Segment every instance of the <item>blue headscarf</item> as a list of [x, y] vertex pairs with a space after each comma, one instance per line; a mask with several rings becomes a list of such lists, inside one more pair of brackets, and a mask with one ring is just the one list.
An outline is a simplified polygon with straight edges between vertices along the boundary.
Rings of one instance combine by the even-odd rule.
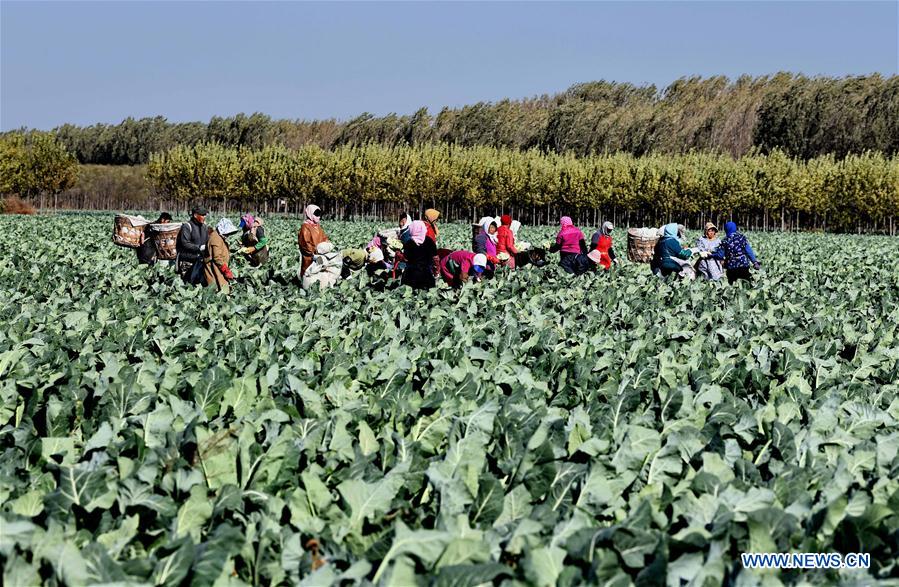
[[664, 226], [663, 233], [664, 238], [676, 238], [678, 234], [678, 228], [679, 228], [677, 223], [671, 223]]
[[724, 225], [724, 229], [727, 236], [729, 236], [736, 232], [737, 232], [737, 226], [735, 222], [731, 221], [729, 221]]

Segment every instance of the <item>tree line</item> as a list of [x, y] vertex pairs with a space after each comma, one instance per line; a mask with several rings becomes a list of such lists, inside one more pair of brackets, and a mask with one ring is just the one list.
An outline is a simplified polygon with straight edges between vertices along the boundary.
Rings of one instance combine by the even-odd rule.
[[163, 117], [128, 119], [118, 124], [98, 124], [84, 127], [67, 124], [52, 130], [66, 148], [83, 164], [131, 165], [148, 163], [151, 154], [173, 148], [215, 142], [225, 146], [257, 149], [274, 144], [294, 148], [311, 145], [327, 149], [373, 143], [384, 146], [447, 144], [466, 147], [481, 146], [584, 156], [622, 152], [637, 156], [705, 151], [735, 156], [778, 151], [798, 159], [879, 151], [891, 156], [899, 152], [899, 76], [809, 77], [781, 72], [773, 76], [729, 78], [681, 78], [665, 88], [601, 81], [574, 85], [563, 93], [526, 99], [484, 102], [459, 108], [444, 108], [434, 116], [425, 107], [412, 114], [376, 116], [367, 113], [346, 121], [275, 120], [261, 113], [213, 118], [208, 122], [170, 123]]
[[388, 216], [402, 210], [441, 209], [446, 218], [470, 220], [483, 213], [508, 212], [529, 223], [555, 223], [563, 213], [589, 223], [604, 217], [626, 226], [643, 225], [655, 226], [674, 220], [695, 227], [709, 219], [719, 221], [734, 218], [755, 229], [818, 229], [840, 231], [874, 230], [894, 234], [899, 201], [899, 157], [870, 152], [839, 158], [827, 155], [808, 160], [794, 159], [777, 149], [767, 154], [755, 153], [736, 159], [723, 154], [695, 153], [672, 155], [651, 154], [639, 157], [623, 153], [578, 157], [573, 155], [478, 146], [460, 147], [446, 144], [390, 147], [372, 144], [324, 149], [315, 145], [291, 149], [279, 145], [253, 149], [212, 144], [178, 147], [151, 156], [146, 172], [157, 194], [186, 205], [203, 200], [216, 208], [299, 211], [310, 201], [322, 205], [335, 217]]

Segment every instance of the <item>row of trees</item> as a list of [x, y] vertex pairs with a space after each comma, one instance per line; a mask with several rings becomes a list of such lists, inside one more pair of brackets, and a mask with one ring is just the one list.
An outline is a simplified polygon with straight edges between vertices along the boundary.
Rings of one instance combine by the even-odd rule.
[[16, 133], [0, 136], [0, 195], [14, 194], [20, 196], [33, 198], [38, 197], [54, 196], [75, 185], [78, 174], [78, 164], [76, 158], [50, 133], [33, 131], [26, 133]]
[[294, 150], [272, 145], [258, 150], [204, 144], [191, 147], [180, 146], [151, 157], [147, 173], [157, 192], [183, 202], [206, 201], [260, 208], [285, 202], [296, 211], [309, 202], [325, 203], [339, 215], [382, 214], [405, 208], [439, 207], [452, 219], [469, 219], [483, 210], [509, 210], [530, 222], [554, 222], [560, 213], [570, 213], [581, 218], [612, 217], [622, 223], [656, 225], [673, 219], [695, 225], [705, 218], [737, 217], [756, 228], [818, 228], [832, 230], [872, 229], [892, 232], [899, 203], [899, 157], [888, 158], [879, 153], [867, 153], [838, 159], [830, 155], [805, 161], [786, 156], [781, 150], [734, 159], [723, 155], [703, 154], [634, 156], [623, 154], [576, 157], [572, 155], [480, 147], [455, 147], [450, 145], [337, 147], [331, 150], [310, 146]]
[[269, 145], [333, 147], [373, 143], [388, 146], [446, 143], [461, 146], [482, 146], [585, 155], [623, 152], [639, 156], [650, 154], [680, 154], [698, 150], [741, 156], [756, 152], [768, 153], [777, 150], [803, 160], [833, 153], [837, 157], [873, 150], [891, 155], [899, 153], [899, 76], [883, 77], [878, 75], [841, 78], [812, 78], [783, 73], [764, 77], [745, 76], [733, 81], [723, 77], [680, 79], [661, 91], [655, 87], [601, 81], [576, 85], [560, 94], [529, 99], [481, 103], [456, 109], [444, 108], [435, 116], [423, 108], [413, 114], [380, 116], [365, 114], [346, 122], [273, 120], [262, 114], [215, 117], [207, 123], [169, 123], [163, 118], [128, 119], [117, 125], [98, 124], [86, 127], [63, 125], [54, 132], [81, 163], [108, 164], [143, 164], [152, 154], [179, 145], [189, 146], [209, 142], [254, 149]]

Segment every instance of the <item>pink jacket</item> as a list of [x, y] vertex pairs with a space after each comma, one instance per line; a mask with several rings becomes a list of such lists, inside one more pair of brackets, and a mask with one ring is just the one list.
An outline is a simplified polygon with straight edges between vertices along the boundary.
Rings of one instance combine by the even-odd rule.
[[461, 275], [467, 275], [470, 271], [472, 266], [475, 253], [463, 250], [459, 250], [451, 253], [442, 259], [440, 263], [440, 269], [441, 275], [445, 280], [449, 282], [453, 280], [455, 276], [453, 272], [446, 264], [451, 263], [457, 265], [461, 268]]
[[560, 251], [564, 253], [570, 253], [579, 254], [581, 250], [579, 245], [580, 241], [585, 239], [583, 232], [575, 226], [571, 225], [562, 228], [556, 238], [556, 243], [561, 245]]

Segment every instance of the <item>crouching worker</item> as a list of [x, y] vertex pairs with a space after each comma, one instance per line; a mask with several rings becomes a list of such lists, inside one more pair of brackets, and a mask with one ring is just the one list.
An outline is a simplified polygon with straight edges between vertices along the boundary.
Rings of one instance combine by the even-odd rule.
[[672, 223], [663, 227], [663, 234], [655, 246], [651, 267], [654, 273], [664, 278], [674, 274], [687, 278], [695, 277], [695, 271], [689, 261], [694, 252], [692, 249], [683, 247], [678, 237], [681, 231], [678, 224]]
[[309, 289], [317, 284], [322, 290], [333, 286], [340, 280], [343, 262], [340, 253], [335, 250], [333, 243], [326, 241], [317, 245], [311, 263], [301, 275], [303, 289]]
[[253, 267], [257, 267], [262, 265], [268, 260], [269, 256], [268, 240], [264, 231], [262, 219], [246, 213], [240, 220], [239, 226], [243, 231], [240, 239], [242, 247], [240, 251], [244, 254], [249, 263]]
[[226, 294], [230, 292], [229, 284], [235, 277], [228, 265], [230, 261], [230, 252], [226, 241], [227, 237], [235, 233], [239, 230], [229, 219], [223, 217], [209, 235], [208, 246], [205, 252], [205, 271], [206, 284], [210, 286], [215, 285], [219, 291]]
[[476, 254], [472, 252], [461, 250], [449, 254], [441, 260], [441, 275], [446, 283], [455, 288], [461, 287], [471, 276], [474, 281], [479, 281], [485, 273], [487, 269], [487, 257], [483, 254]]
[[575, 276], [579, 276], [589, 272], [595, 272], [601, 265], [603, 260], [601, 251], [595, 249], [586, 254], [581, 253], [570, 256], [562, 267], [565, 271]]
[[610, 221], [605, 221], [599, 230], [594, 233], [591, 240], [592, 249], [600, 251], [602, 258], [599, 263], [608, 271], [613, 263], [618, 263], [612, 244], [612, 233], [614, 226]]
[[365, 249], [359, 248], [346, 249], [341, 252], [342, 262], [342, 267], [341, 278], [346, 279], [356, 272], [362, 269], [366, 266], [369, 256]]

